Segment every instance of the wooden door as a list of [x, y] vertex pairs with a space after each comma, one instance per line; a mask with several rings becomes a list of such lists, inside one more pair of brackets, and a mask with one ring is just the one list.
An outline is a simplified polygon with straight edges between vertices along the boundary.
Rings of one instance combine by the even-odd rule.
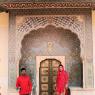
[[43, 60], [40, 64], [40, 66], [39, 70], [40, 68], [39, 72], [40, 70], [39, 75], [39, 88], [40, 92], [39, 90], [39, 95], [56, 95], [55, 87], [56, 81], [56, 77], [59, 64], [61, 64], [61, 62], [55, 59], [47, 59]]

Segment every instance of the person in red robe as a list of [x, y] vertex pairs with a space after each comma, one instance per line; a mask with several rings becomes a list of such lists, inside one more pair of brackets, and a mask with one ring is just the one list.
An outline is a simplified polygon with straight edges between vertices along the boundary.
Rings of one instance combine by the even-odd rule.
[[65, 95], [65, 90], [64, 92], [65, 88], [69, 87], [68, 86], [68, 74], [64, 69], [63, 65], [59, 65], [57, 76], [56, 83], [56, 87], [57, 95], [60, 95], [64, 93]]
[[26, 69], [24, 68], [21, 69], [21, 74], [17, 79], [16, 84], [16, 88], [19, 89], [19, 95], [31, 95], [32, 87], [32, 83], [29, 76], [26, 74]]

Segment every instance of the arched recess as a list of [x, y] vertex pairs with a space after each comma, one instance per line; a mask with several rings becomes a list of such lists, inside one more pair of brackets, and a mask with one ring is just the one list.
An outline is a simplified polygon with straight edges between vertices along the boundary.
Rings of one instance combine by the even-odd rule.
[[[69, 73], [70, 77], [69, 81], [69, 85], [74, 87], [75, 86], [80, 87], [84, 84], [82, 83], [83, 79], [82, 74], [83, 76], [82, 65], [83, 65], [82, 62], [80, 55], [81, 51], [80, 46], [80, 41], [77, 35], [70, 30], [62, 28], [63, 27], [56, 27], [52, 25], [49, 25], [44, 28], [38, 28], [40, 29], [30, 31], [29, 34], [26, 34], [23, 39], [22, 42], [21, 54], [21, 58], [19, 62], [19, 68], [26, 67], [27, 69], [27, 73], [30, 75], [31, 79], [36, 80], [36, 63], [36, 59], [35, 61], [36, 56], [65, 56], [65, 63], [66, 69]], [[36, 81], [34, 81], [34, 94], [36, 90]]]

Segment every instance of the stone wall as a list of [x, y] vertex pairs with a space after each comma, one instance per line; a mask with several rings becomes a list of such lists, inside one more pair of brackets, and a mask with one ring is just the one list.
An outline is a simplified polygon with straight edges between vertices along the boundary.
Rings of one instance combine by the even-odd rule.
[[7, 94], [8, 86], [8, 25], [9, 21], [8, 23], [9, 17], [8, 19], [9, 15], [6, 13], [2, 12], [1, 14], [0, 12], [0, 92], [1, 94], [0, 95], [9, 95]]

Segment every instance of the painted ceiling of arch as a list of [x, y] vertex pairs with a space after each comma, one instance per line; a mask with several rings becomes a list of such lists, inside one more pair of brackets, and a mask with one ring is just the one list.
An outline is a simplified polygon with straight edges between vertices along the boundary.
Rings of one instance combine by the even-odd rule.
[[0, 2], [72, 2], [76, 1], [81, 2], [95, 2], [95, 0], [0, 0]]

